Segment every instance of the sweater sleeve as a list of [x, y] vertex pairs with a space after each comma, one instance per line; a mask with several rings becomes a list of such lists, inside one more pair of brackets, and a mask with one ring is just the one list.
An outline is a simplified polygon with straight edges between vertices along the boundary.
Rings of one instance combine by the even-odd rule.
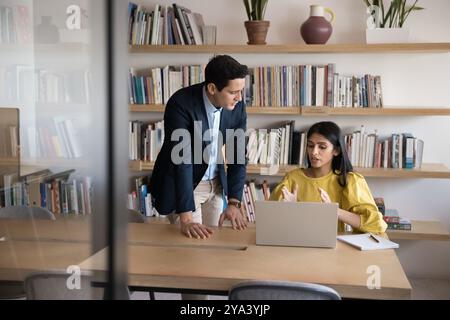
[[387, 227], [387, 225], [383, 219], [382, 214], [379, 212], [369, 188], [368, 184], [362, 175], [355, 173], [350, 173], [348, 176], [348, 184], [343, 193], [342, 204], [342, 209], [360, 215], [361, 221], [359, 231], [363, 232], [384, 233]]

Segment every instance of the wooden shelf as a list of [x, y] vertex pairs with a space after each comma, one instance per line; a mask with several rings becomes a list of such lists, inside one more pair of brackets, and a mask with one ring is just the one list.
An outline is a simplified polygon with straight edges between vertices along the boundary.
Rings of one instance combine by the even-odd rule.
[[[394, 169], [390, 168], [386, 169], [382, 168], [355, 168], [355, 171], [366, 177], [379, 178], [397, 178], [401, 179], [416, 178], [450, 179], [450, 170], [443, 164], [423, 164], [421, 169]], [[299, 167], [295, 165], [282, 165], [277, 168], [274, 165], [271, 169], [269, 166], [255, 165], [247, 165], [247, 174], [282, 177], [288, 172]], [[129, 169], [134, 172], [147, 171], [153, 170], [154, 162], [133, 161], [129, 161]]]
[[164, 112], [165, 108], [165, 105], [161, 105], [159, 104], [155, 105], [145, 104], [131, 104], [129, 107], [131, 112], [156, 112], [161, 113], [159, 112]]
[[399, 108], [395, 107], [373, 108], [363, 108], [341, 107], [337, 107], [333, 108], [329, 107], [301, 107], [301, 116], [346, 116], [450, 116], [450, 108], [437, 108], [433, 107], [427, 108], [422, 107], [418, 108], [412, 107], [405, 107]]
[[[419, 107], [421, 108], [409, 107], [404, 107], [400, 108], [396, 107], [374, 108], [366, 108], [338, 107], [334, 108], [330, 107], [300, 107], [247, 107], [246, 110], [248, 114], [257, 115], [284, 115], [319, 116], [450, 116], [450, 108], [434, 108], [436, 107], [429, 108]], [[151, 112], [160, 113], [165, 111], [165, 105], [139, 105], [133, 104], [129, 106], [131, 112]]]
[[411, 220], [411, 229], [413, 229], [409, 231], [403, 230], [387, 230], [386, 232], [391, 240], [439, 240], [450, 241], [450, 234], [447, 228], [441, 223], [437, 221], [429, 221]]
[[430, 163], [426, 164], [422, 164], [422, 169], [398, 169], [386, 168], [388, 169], [380, 168], [355, 168], [355, 171], [360, 172], [364, 177], [385, 178], [399, 178], [403, 179], [414, 178], [425, 178], [446, 179], [450, 179], [450, 171], [444, 164]]
[[18, 164], [20, 160], [18, 157], [0, 157], [0, 164], [4, 166], [18, 165]]
[[47, 158], [44, 159], [41, 158], [37, 159], [21, 159], [21, 167], [30, 167], [34, 169], [39, 168], [50, 168], [54, 167], [61, 168], [85, 168], [89, 167], [89, 160], [85, 158], [57, 158], [53, 159]]
[[252, 114], [281, 115], [300, 115], [300, 107], [248, 107], [247, 106], [246, 111], [248, 114]]
[[450, 43], [416, 43], [394, 44], [338, 44], [316, 45], [297, 44], [263, 45], [251, 45], [233, 44], [228, 45], [224, 44], [216, 45], [130, 45], [130, 53], [266, 53], [270, 54], [277, 53], [333, 53], [343, 53], [347, 54], [356, 53], [429, 53], [450, 52]]

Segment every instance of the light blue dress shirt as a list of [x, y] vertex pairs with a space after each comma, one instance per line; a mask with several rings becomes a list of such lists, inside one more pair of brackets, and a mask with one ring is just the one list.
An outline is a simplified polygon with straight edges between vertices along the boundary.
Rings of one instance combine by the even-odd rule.
[[[204, 87], [203, 94], [203, 99], [208, 121], [209, 127], [210, 128], [209, 132], [212, 136], [206, 141], [211, 143], [209, 151], [209, 164], [207, 169], [202, 179], [203, 180], [209, 180], [213, 179], [217, 176], [218, 172], [217, 162], [218, 152], [218, 138], [222, 108], [217, 109], [210, 101], [206, 94], [206, 87]], [[209, 137], [206, 133], [205, 136], [207, 138]]]

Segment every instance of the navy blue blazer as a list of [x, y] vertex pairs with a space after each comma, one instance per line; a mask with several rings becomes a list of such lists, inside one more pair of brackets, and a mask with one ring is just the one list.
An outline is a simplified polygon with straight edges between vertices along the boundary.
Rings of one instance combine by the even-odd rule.
[[[155, 208], [161, 214], [178, 213], [196, 210], [193, 191], [199, 183], [207, 170], [208, 165], [203, 158], [203, 151], [211, 141], [203, 141], [197, 129], [195, 134], [194, 121], [201, 121], [202, 127], [202, 136], [209, 127], [207, 116], [203, 100], [204, 83], [202, 83], [181, 89], [171, 96], [166, 105], [164, 116], [164, 124], [165, 136], [163, 145], [157, 157], [150, 182], [149, 190], [155, 202]], [[227, 174], [223, 164], [218, 164], [219, 178], [225, 194], [230, 198], [241, 199], [246, 176], [246, 160], [239, 164], [237, 160], [239, 151], [241, 159], [245, 159], [245, 146], [238, 148], [237, 139], [234, 139], [234, 163], [227, 163]], [[247, 118], [244, 102], [240, 101], [232, 111], [222, 110], [220, 122], [220, 130], [227, 148], [230, 144], [231, 138], [227, 142], [226, 129], [242, 129], [245, 133]], [[186, 129], [190, 136], [190, 152], [180, 152], [180, 140], [171, 141], [172, 133], [177, 129]], [[177, 144], [176, 151], [192, 160], [187, 163], [176, 164], [172, 161], [171, 152]], [[201, 163], [194, 164], [194, 144], [201, 147], [202, 155], [197, 155], [196, 158], [201, 158]], [[222, 154], [219, 149], [218, 158]]]

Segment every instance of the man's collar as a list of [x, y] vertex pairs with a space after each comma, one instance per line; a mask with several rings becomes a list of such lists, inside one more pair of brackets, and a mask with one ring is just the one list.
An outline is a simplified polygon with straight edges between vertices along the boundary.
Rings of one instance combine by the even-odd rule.
[[203, 91], [203, 97], [205, 108], [207, 113], [214, 113], [222, 110], [222, 107], [217, 108], [212, 104], [207, 95], [206, 90], [207, 90], [205, 85]]

